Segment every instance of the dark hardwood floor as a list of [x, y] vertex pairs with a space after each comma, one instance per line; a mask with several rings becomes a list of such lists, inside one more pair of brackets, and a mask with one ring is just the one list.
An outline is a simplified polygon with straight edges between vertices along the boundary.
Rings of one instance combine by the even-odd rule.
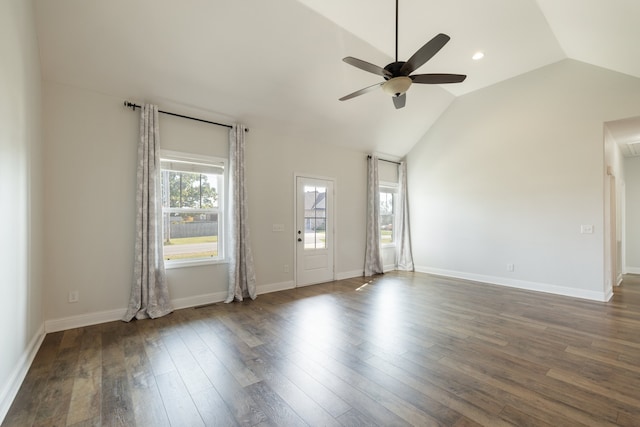
[[640, 276], [627, 276], [610, 303], [600, 303], [412, 273], [390, 273], [373, 278], [352, 279], [259, 296], [255, 301], [180, 310], [164, 318], [126, 323], [116, 322], [48, 334], [2, 426], [191, 426], [210, 425], [231, 426], [376, 426], [575, 426], [640, 425]]

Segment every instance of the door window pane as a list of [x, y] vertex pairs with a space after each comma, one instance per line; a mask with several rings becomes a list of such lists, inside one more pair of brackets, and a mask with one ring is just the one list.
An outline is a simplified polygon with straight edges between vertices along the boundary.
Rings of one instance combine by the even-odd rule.
[[304, 220], [304, 249], [326, 249], [326, 243], [325, 235], [326, 225], [326, 187], [316, 186], [304, 186], [304, 207], [305, 211]]

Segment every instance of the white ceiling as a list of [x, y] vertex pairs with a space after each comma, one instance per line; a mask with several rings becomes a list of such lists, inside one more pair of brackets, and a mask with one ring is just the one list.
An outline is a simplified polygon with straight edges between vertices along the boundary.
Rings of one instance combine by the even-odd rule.
[[[406, 108], [396, 111], [389, 97], [379, 90], [345, 102], [337, 101], [342, 96], [381, 80], [378, 76], [353, 68], [340, 60], [349, 55], [383, 66], [394, 60], [394, 0], [230, 0], [109, 0], [35, 0], [43, 79], [128, 99], [199, 110], [203, 114], [243, 121], [250, 126], [266, 120], [309, 134], [318, 139], [360, 150], [403, 157], [456, 97], [566, 58], [571, 58], [640, 78], [640, 59], [636, 45], [640, 37], [640, 0], [400, 0], [399, 59], [404, 60], [440, 31], [451, 36], [451, 41], [431, 60], [419, 69], [419, 73], [443, 72], [468, 74], [463, 84], [438, 86], [416, 85], [409, 90]], [[473, 61], [470, 56], [479, 49], [487, 55], [480, 61]]]

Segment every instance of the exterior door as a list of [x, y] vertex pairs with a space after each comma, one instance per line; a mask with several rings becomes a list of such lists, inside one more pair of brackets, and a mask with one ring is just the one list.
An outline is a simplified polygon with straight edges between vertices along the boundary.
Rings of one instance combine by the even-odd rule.
[[333, 215], [334, 197], [334, 182], [330, 180], [296, 176], [296, 227], [295, 231], [296, 249], [296, 286], [302, 286], [320, 283], [334, 280], [334, 219]]

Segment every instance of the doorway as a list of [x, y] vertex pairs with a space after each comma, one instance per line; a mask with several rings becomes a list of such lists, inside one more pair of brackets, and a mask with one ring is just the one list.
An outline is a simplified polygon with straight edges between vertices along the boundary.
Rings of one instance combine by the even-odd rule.
[[295, 211], [296, 225], [295, 232], [296, 256], [295, 281], [297, 287], [315, 284], [334, 280], [334, 190], [334, 183], [332, 179], [301, 176], [295, 176], [296, 194]]
[[624, 273], [640, 274], [640, 223], [637, 219], [640, 205], [639, 191], [640, 185], [640, 116], [605, 122], [604, 127], [604, 138], [606, 179], [605, 184], [605, 264], [607, 292], [621, 283]]

